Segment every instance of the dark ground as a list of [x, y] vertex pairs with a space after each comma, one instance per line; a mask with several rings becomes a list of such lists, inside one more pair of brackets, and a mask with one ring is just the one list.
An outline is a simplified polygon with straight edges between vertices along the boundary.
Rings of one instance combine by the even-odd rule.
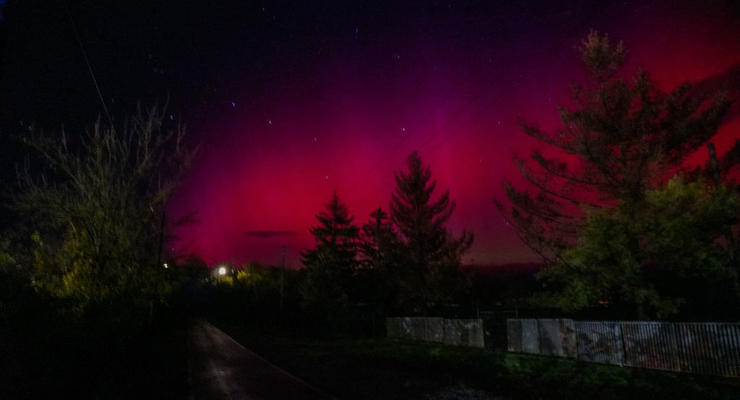
[[622, 399], [740, 399], [740, 382], [584, 363], [561, 359], [508, 354], [503, 352], [420, 343], [411, 343], [380, 339], [360, 339], [344, 338], [324, 339], [256, 334], [251, 330], [233, 326], [221, 327], [238, 341], [272, 362], [320, 389], [343, 399]]
[[283, 370], [273, 365], [246, 348], [206, 321], [196, 320], [191, 324], [189, 332], [189, 365], [191, 389], [191, 399], [257, 399], [266, 400], [271, 399], [290, 400], [331, 399], [329, 397]]
[[[322, 338], [261, 333], [252, 328], [221, 324], [221, 328], [240, 343], [268, 361], [328, 395], [343, 399], [669, 399], [740, 399], [740, 382], [583, 363], [553, 358], [516, 355], [497, 351], [420, 343], [401, 342], [379, 338]], [[189, 358], [197, 353], [187, 345], [187, 325], [174, 318], [153, 325], [135, 337], [129, 337], [118, 343], [101, 338], [121, 336], [87, 330], [85, 325], [39, 326], [24, 335], [5, 335], [0, 350], [3, 371], [0, 383], [0, 399], [67, 398], [95, 398], [116, 399], [145, 398], [213, 398], [193, 390], [198, 380], [197, 375], [188, 376]], [[249, 365], [260, 374], [251, 376], [264, 393], [287, 393], [284, 383], [271, 382], [263, 376], [265, 362], [256, 357], [247, 363], [232, 349], [222, 353], [212, 349], [211, 356], [237, 368]], [[243, 348], [229, 339], [230, 348]]]
[[61, 317], [37, 316], [28, 316], [0, 329], [0, 399], [35, 399], [58, 398], [83, 399], [176, 399], [187, 398], [189, 391], [187, 369], [187, 326], [177, 320], [160, 320], [141, 330], [129, 331], [97, 321], [71, 321]]

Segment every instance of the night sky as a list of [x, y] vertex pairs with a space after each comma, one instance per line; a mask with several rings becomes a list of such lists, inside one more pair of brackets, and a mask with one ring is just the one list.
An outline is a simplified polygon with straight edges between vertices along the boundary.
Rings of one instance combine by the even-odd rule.
[[[512, 154], [526, 154], [535, 146], [516, 126], [519, 117], [550, 127], [557, 127], [557, 105], [569, 105], [569, 84], [587, 79], [574, 48], [592, 28], [623, 41], [629, 52], [626, 73], [646, 68], [665, 90], [689, 79], [707, 90], [727, 89], [733, 98], [740, 98], [740, 8], [731, 1], [571, 2], [456, 2], [314, 1], [297, 3], [225, 1], [188, 6], [172, 1], [121, 2], [93, 1], [48, 1], [0, 2], [2, 33], [0, 67], [0, 128], [6, 137], [31, 122], [50, 129], [64, 124], [68, 132], [78, 130], [102, 111], [72, 26], [76, 26], [108, 106], [117, 121], [138, 102], [167, 101], [173, 117], [187, 124], [191, 142], [201, 144], [200, 156], [167, 209], [173, 218], [196, 211], [197, 222], [178, 230], [179, 239], [170, 246], [180, 253], [195, 252], [208, 262], [257, 260], [277, 264], [284, 244], [290, 266], [298, 266], [299, 250], [313, 244], [307, 229], [335, 189], [360, 224], [380, 204], [386, 209], [394, 186], [393, 171], [401, 168], [409, 151], [418, 150], [443, 189], [449, 188], [458, 206], [449, 224], [453, 231], [472, 230], [477, 237], [466, 262], [483, 264], [534, 261], [495, 209], [492, 199], [503, 198], [502, 179], [520, 182]], [[721, 156], [740, 133], [740, 106], [734, 105], [715, 142]], [[14, 159], [5, 145], [3, 169]]]

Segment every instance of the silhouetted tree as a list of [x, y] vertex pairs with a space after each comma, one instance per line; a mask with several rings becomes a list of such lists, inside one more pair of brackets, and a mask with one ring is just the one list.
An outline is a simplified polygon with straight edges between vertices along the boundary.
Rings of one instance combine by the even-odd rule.
[[436, 186], [436, 181], [432, 180], [430, 167], [424, 165], [417, 152], [412, 152], [407, 159], [407, 172], [399, 172], [395, 174], [396, 188], [390, 204], [391, 219], [400, 234], [400, 245], [404, 256], [401, 273], [401, 291], [399, 295], [401, 304], [410, 311], [420, 312], [436, 307], [453, 300], [462, 282], [459, 269], [462, 255], [468, 250], [472, 243], [473, 237], [472, 233], [464, 232], [458, 239], [444, 226], [455, 209], [455, 203], [449, 199], [449, 190], [445, 191], [436, 201], [431, 198]]
[[363, 225], [360, 233], [359, 250], [362, 256], [360, 263], [364, 268], [381, 270], [388, 269], [394, 261], [394, 252], [397, 248], [398, 239], [388, 215], [380, 206], [370, 214], [371, 219], [367, 223]]
[[[550, 159], [538, 150], [531, 154], [531, 163], [516, 157], [516, 164], [522, 175], [534, 187], [535, 191], [519, 190], [506, 182], [505, 189], [511, 204], [511, 211], [504, 210], [525, 243], [548, 261], [557, 262], [562, 252], [572, 245], [584, 223], [583, 209], [597, 209], [622, 201], [637, 205], [644, 197], [646, 191], [660, 186], [673, 176], [687, 156], [704, 146], [715, 133], [731, 103], [722, 93], [709, 101], [707, 96], [695, 93], [689, 84], [684, 84], [668, 94], [662, 93], [646, 72], [639, 72], [630, 84], [616, 75], [623, 63], [625, 52], [621, 43], [612, 46], [607, 37], [591, 32], [579, 48], [581, 56], [593, 79], [592, 86], [573, 85], [575, 109], [559, 108], [563, 127], [552, 134], [545, 132], [531, 124], [521, 121], [521, 127], [527, 135], [562, 151], [562, 159]], [[730, 170], [727, 165], [722, 172]]]
[[58, 297], [74, 300], [80, 312], [89, 304], [125, 299], [150, 310], [153, 305], [164, 301], [167, 284], [163, 277], [163, 266], [159, 264], [165, 204], [194, 155], [183, 143], [184, 132], [179, 125], [165, 125], [164, 108], [154, 107], [147, 110], [140, 109], [122, 125], [113, 127], [99, 121], [77, 140], [69, 140], [64, 132], [53, 135], [32, 131], [24, 140], [43, 161], [45, 174], [40, 176], [27, 171], [21, 174], [22, 190], [14, 199], [15, 208], [35, 231], [32, 236], [35, 244], [32, 256], [26, 258], [31, 266], [34, 285], [39, 289]]
[[[600, 280], [598, 287], [576, 289], [571, 293], [595, 291], [615, 299], [626, 299], [617, 293], [633, 292], [632, 305], [642, 309], [651, 308], [664, 316], [670, 309], [645, 279], [644, 270], [647, 261], [640, 256], [645, 245], [637, 233], [613, 226], [614, 218], [627, 222], [657, 217], [645, 213], [647, 194], [661, 189], [682, 167], [687, 157], [707, 144], [715, 167], [686, 172], [686, 176], [714, 176], [715, 187], [731, 167], [733, 154], [738, 152], [738, 145], [721, 160], [715, 160], [711, 140], [732, 103], [721, 93], [711, 98], [694, 90], [686, 83], [666, 95], [645, 72], [639, 72], [630, 83], [618, 76], [625, 54], [622, 44], [612, 45], [606, 37], [592, 31], [579, 47], [582, 60], [591, 74], [592, 84], [588, 86], [574, 85], [573, 90], [574, 109], [559, 107], [563, 128], [549, 134], [528, 123], [520, 123], [524, 133], [561, 151], [562, 158], [549, 158], [539, 151], [533, 151], [530, 163], [516, 157], [517, 168], [533, 188], [521, 190], [505, 182], [506, 193], [511, 205], [510, 210], [498, 201], [497, 206], [512, 225], [523, 241], [549, 264], [569, 269], [571, 284], [578, 284], [577, 277], [592, 274]], [[586, 257], [588, 247], [600, 242], [598, 251], [610, 252], [607, 247], [619, 246], [620, 257]], [[726, 230], [724, 236], [728, 243], [733, 242], [732, 233]], [[618, 219], [610, 210], [617, 206]], [[595, 301], [595, 297], [589, 297], [588, 302]]]
[[[737, 191], [727, 186], [709, 187], [703, 180], [687, 183], [680, 177], [675, 177], [664, 188], [647, 191], [639, 209], [630, 211], [621, 203], [615, 207], [591, 212], [577, 245], [563, 253], [565, 261], [545, 270], [542, 275], [555, 291], [544, 298], [551, 304], [570, 311], [593, 307], [597, 302], [610, 309], [617, 316], [625, 318], [666, 317], [680, 312], [688, 318], [725, 317], [737, 317], [738, 303], [734, 285], [736, 278], [724, 234], [740, 219], [740, 198]], [[640, 244], [635, 248], [630, 245], [635, 241]]]
[[318, 312], [324, 313], [328, 318], [337, 318], [346, 311], [350, 303], [350, 294], [348, 289], [358, 264], [356, 259], [357, 249], [358, 228], [352, 224], [354, 218], [350, 216], [346, 205], [340, 202], [338, 195], [334, 192], [331, 201], [325, 205], [325, 210], [316, 215], [319, 224], [309, 230], [316, 240], [316, 247], [302, 253], [302, 260], [306, 270], [306, 278], [302, 293], [305, 301], [308, 306]]
[[181, 274], [190, 279], [198, 281], [205, 281], [211, 276], [211, 272], [206, 262], [196, 255], [191, 255], [176, 266]]
[[393, 303], [398, 292], [399, 280], [399, 250], [399, 240], [387, 213], [380, 207], [370, 214], [370, 220], [361, 227], [358, 247], [360, 255], [360, 268], [358, 275], [357, 284], [355, 289], [360, 300], [370, 302], [384, 309]]

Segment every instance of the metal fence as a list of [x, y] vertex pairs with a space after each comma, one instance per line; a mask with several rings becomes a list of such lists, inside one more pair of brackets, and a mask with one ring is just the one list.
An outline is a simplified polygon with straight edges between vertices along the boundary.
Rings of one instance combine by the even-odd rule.
[[[687, 323], [616, 321], [590, 321], [519, 319], [508, 319], [508, 351], [571, 357], [584, 361], [643, 368], [732, 377], [740, 377], [740, 323]], [[575, 344], [575, 352], [567, 352]], [[566, 329], [573, 325], [575, 330]], [[561, 348], [565, 351], [552, 351]]]

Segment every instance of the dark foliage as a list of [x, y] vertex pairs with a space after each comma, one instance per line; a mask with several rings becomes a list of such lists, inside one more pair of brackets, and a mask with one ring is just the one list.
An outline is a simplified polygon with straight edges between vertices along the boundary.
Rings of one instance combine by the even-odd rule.
[[[544, 274], [557, 296], [543, 298], [547, 306], [556, 305], [570, 311], [594, 306], [598, 303], [609, 304], [624, 311], [621, 316], [634, 318], [663, 317], [677, 313], [684, 301], [674, 293], [660, 292], [646, 274], [646, 268], [660, 264], [661, 280], [674, 280], [677, 276], [716, 280], [716, 272], [722, 270], [726, 280], [735, 281], [737, 293], [737, 212], [731, 212], [738, 187], [727, 180], [739, 145], [718, 160], [711, 141], [732, 103], [722, 92], [711, 97], [684, 84], [669, 93], [662, 92], [646, 72], [639, 72], [630, 83], [619, 75], [625, 55], [622, 44], [612, 45], [606, 36], [591, 32], [579, 47], [581, 56], [592, 77], [591, 85], [573, 87], [573, 108], [559, 108], [563, 127], [553, 133], [544, 132], [532, 124], [522, 122], [521, 127], [526, 134], [555, 149], [559, 155], [553, 158], [538, 150], [532, 153], [529, 162], [516, 158], [516, 164], [522, 175], [532, 186], [521, 190], [505, 182], [505, 191], [512, 207], [496, 204], [524, 242], [554, 268]], [[693, 205], [676, 205], [675, 212], [698, 217], [682, 225], [666, 223], [665, 208], [672, 208], [680, 195], [664, 191], [669, 181], [678, 174], [702, 185], [703, 194], [692, 197]], [[706, 145], [710, 152], [706, 168], [687, 171], [683, 161]], [[692, 235], [699, 235], [688, 248], [694, 253], [679, 252], [667, 242], [684, 243]], [[711, 219], [701, 220], [702, 215], [723, 215], [718, 229], [702, 229]], [[721, 208], [729, 212], [700, 211], [702, 204]], [[712, 254], [710, 261], [695, 254]], [[655, 201], [663, 195], [662, 206]]]
[[459, 269], [462, 255], [472, 246], [473, 234], [465, 231], [460, 237], [454, 237], [445, 224], [454, 211], [455, 203], [450, 200], [449, 190], [445, 191], [438, 199], [433, 200], [432, 195], [436, 187], [436, 181], [432, 180], [430, 167], [423, 164], [419, 154], [413, 151], [407, 159], [407, 171], [395, 173], [395, 178], [397, 187], [392, 197], [390, 208], [391, 220], [400, 234], [401, 258], [399, 301], [400, 308], [413, 313], [426, 312], [447, 303], [453, 302], [460, 293], [464, 283]]
[[5, 287], [0, 296], [0, 347], [2, 376], [0, 398], [42, 398], [62, 396], [80, 398], [182, 397], [186, 391], [185, 317], [182, 308], [173, 307], [172, 296], [179, 286], [161, 263], [161, 249], [165, 236], [164, 205], [193, 155], [181, 142], [183, 133], [179, 126], [165, 124], [164, 108], [155, 108], [140, 111], [117, 127], [97, 122], [84, 134], [69, 137], [62, 132], [51, 134], [31, 130], [23, 139], [32, 161], [22, 169], [10, 203], [12, 225], [5, 226], [0, 243], [0, 281]]
[[344, 317], [350, 308], [352, 294], [349, 289], [358, 265], [357, 258], [357, 240], [359, 233], [358, 228], [353, 225], [353, 218], [349, 215], [346, 205], [341, 203], [338, 196], [335, 192], [324, 210], [316, 216], [320, 224], [309, 229], [316, 241], [316, 248], [305, 251], [302, 255], [306, 272], [304, 285], [302, 291], [306, 306], [316, 315], [321, 315], [329, 321], [336, 321]]
[[684, 84], [669, 93], [662, 93], [646, 72], [641, 72], [629, 83], [617, 75], [623, 61], [625, 52], [621, 44], [612, 47], [607, 37], [591, 32], [580, 47], [581, 55], [594, 80], [590, 86], [574, 85], [573, 90], [574, 109], [559, 108], [563, 128], [549, 134], [529, 123], [521, 122], [523, 132], [539, 141], [561, 151], [561, 159], [548, 158], [540, 151], [532, 152], [529, 163], [517, 158], [516, 163], [522, 174], [534, 187], [534, 194], [527, 190], [520, 190], [507, 183], [505, 188], [512, 207], [507, 214], [524, 241], [548, 261], [557, 262], [565, 249], [572, 245], [584, 223], [582, 209], [602, 208], [618, 201], [637, 203], [643, 200], [647, 190], [658, 188], [672, 177], [685, 159], [707, 143], [715, 133], [732, 102], [721, 93], [712, 98], [694, 91], [689, 84]]

